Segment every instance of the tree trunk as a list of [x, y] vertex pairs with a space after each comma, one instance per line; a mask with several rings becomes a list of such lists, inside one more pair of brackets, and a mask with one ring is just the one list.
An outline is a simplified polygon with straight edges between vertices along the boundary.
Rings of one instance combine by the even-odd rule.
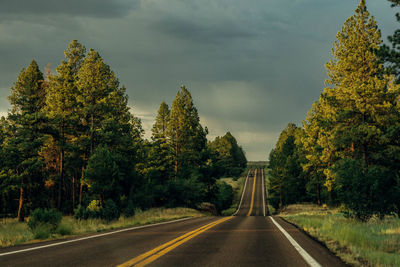
[[23, 222], [24, 220], [23, 206], [24, 202], [24, 198], [23, 179], [22, 182], [20, 189], [19, 203], [18, 212], [18, 217], [17, 215], [18, 221]]
[[72, 211], [74, 211], [75, 207], [75, 186], [76, 188], [75, 183], [75, 175], [76, 177], [75, 173], [76, 173], [74, 170], [74, 174], [72, 178]]
[[175, 164], [174, 168], [175, 180], [175, 182], [177, 178], [178, 166], [178, 135], [176, 132], [175, 148]]
[[79, 199], [79, 205], [83, 204], [82, 203], [82, 198], [83, 184], [84, 168], [84, 166], [82, 166], [82, 170], [80, 182], [80, 186]]
[[64, 151], [63, 147], [61, 147], [60, 158], [60, 176], [58, 192], [58, 200], [57, 207], [59, 211], [61, 207], [62, 190], [62, 187], [64, 179], [63, 180], [64, 172]]
[[91, 117], [91, 125], [90, 140], [91, 144], [89, 145], [91, 145], [90, 150], [90, 155], [94, 154], [93, 153], [94, 147], [94, 139], [93, 141], [94, 137], [94, 115], [92, 112]]
[[283, 206], [283, 193], [282, 182], [280, 185], [280, 200], [279, 209], [282, 210]]
[[320, 207], [321, 205], [321, 187], [319, 183], [317, 185], [317, 203]]

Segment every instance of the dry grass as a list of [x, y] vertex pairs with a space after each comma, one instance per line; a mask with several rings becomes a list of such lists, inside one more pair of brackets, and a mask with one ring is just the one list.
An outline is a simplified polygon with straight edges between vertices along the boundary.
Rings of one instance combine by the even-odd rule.
[[[107, 230], [118, 229], [155, 223], [190, 217], [199, 217], [204, 215], [198, 211], [186, 208], [175, 208], [171, 209], [159, 208], [155, 208], [144, 211], [137, 210], [136, 214], [132, 217], [126, 218], [122, 216], [117, 220], [109, 223], [100, 219], [76, 220], [70, 216], [64, 216], [55, 234], [49, 234], [47, 229], [40, 229], [44, 233], [32, 233], [25, 222], [23, 223], [19, 222], [15, 219], [2, 219], [0, 222], [0, 247], [7, 247], [19, 244], [36, 242], [44, 240], [49, 240], [61, 238], [65, 236], [78, 235], [105, 231]], [[42, 236], [41, 240], [34, 239], [35, 236]]]
[[339, 209], [330, 209], [307, 204], [289, 205], [280, 215], [289, 221], [299, 226], [313, 236], [322, 241], [334, 252], [346, 262], [352, 265], [359, 266], [400, 266], [400, 219], [394, 216], [387, 216], [383, 221], [373, 217], [370, 221], [365, 223], [349, 218], [345, 218]]

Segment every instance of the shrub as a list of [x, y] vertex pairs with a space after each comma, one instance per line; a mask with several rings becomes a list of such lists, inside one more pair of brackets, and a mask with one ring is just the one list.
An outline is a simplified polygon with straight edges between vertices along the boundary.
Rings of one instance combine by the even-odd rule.
[[228, 185], [228, 184], [224, 182], [218, 184], [218, 190], [216, 196], [215, 205], [219, 213], [223, 211], [222, 210], [228, 209], [232, 204], [233, 200], [233, 191], [232, 186]]
[[28, 226], [34, 233], [35, 229], [44, 228], [48, 228], [50, 232], [54, 232], [57, 228], [61, 221], [62, 217], [62, 213], [52, 209], [35, 209], [32, 214], [28, 222]]
[[105, 203], [103, 208], [101, 210], [101, 218], [106, 220], [109, 221], [115, 220], [119, 218], [120, 217], [120, 213], [118, 208], [117, 206], [112, 199], [108, 199]]
[[134, 201], [129, 201], [124, 213], [124, 216], [127, 217], [131, 217], [135, 215], [135, 208], [133, 202]]
[[52, 231], [50, 226], [47, 224], [40, 224], [35, 227], [31, 229], [32, 232], [35, 239], [45, 239], [49, 238], [50, 235]]
[[88, 214], [87, 209], [80, 205], [78, 205], [78, 206], [74, 211], [74, 218], [77, 219], [86, 219], [84, 220], [88, 219]]
[[56, 234], [57, 233], [63, 236], [66, 235], [72, 235], [73, 233], [73, 226], [71, 224], [61, 223], [56, 230]]

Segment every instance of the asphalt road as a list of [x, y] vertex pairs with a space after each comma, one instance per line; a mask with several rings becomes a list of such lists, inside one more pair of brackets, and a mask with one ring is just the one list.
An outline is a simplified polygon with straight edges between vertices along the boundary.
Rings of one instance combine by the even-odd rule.
[[[19, 246], [12, 248], [0, 249], [0, 266], [116, 266], [121, 264], [142, 266], [147, 264], [151, 266], [311, 266], [304, 258], [316, 266], [345, 266], [342, 262], [324, 247], [301, 232], [296, 228], [275, 216], [274, 221], [279, 224], [301, 248], [300, 253], [270, 218], [264, 216], [262, 171], [251, 171], [248, 177], [241, 205], [235, 217], [207, 217], [197, 218], [105, 235], [68, 243], [61, 241]], [[34, 250], [22, 251], [44, 245], [50, 246]], [[14, 254], [4, 254], [14, 251], [21, 251]], [[305, 253], [310, 257], [301, 256]]]

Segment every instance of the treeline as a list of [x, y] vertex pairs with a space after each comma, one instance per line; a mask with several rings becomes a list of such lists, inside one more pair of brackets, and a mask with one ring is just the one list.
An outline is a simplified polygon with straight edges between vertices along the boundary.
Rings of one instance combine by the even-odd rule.
[[91, 49], [87, 52], [83, 45], [75, 40], [68, 45], [64, 59], [53, 74], [47, 68], [44, 75], [35, 61], [21, 71], [11, 90], [9, 100], [12, 107], [7, 116], [0, 119], [0, 215], [5, 216], [17, 216], [21, 221], [36, 208], [53, 208], [70, 215], [75, 211], [82, 214], [88, 206], [92, 211], [107, 206], [118, 210], [115, 214], [136, 208], [146, 208], [158, 206], [183, 206], [194, 207], [203, 202], [212, 202], [221, 210], [231, 205], [219, 205], [221, 196], [226, 194], [226, 188], [216, 181], [221, 175], [239, 175], [246, 166], [246, 157], [230, 132], [212, 142], [207, 142], [208, 130], [200, 124], [199, 116], [189, 91], [182, 85], [170, 108], [165, 102], [161, 103], [152, 132], [152, 140], [144, 140], [141, 121], [130, 113], [125, 87], [121, 86], [115, 74], [96, 51]]
[[[270, 169], [272, 192], [270, 202], [281, 208], [288, 204], [305, 201], [314, 201], [319, 204], [324, 203], [335, 205], [341, 205], [348, 215], [363, 220], [367, 220], [374, 215], [381, 217], [394, 212], [400, 215], [400, 95], [399, 37], [398, 31], [389, 39], [392, 44], [392, 48], [382, 45], [381, 35], [376, 23], [367, 10], [365, 0], [361, 0], [353, 16], [346, 20], [334, 44], [332, 59], [325, 65], [329, 78], [319, 100], [314, 103], [305, 120], [302, 128], [291, 124], [282, 132], [275, 148], [270, 155]], [[400, 5], [400, 1], [392, 1], [394, 6]]]

